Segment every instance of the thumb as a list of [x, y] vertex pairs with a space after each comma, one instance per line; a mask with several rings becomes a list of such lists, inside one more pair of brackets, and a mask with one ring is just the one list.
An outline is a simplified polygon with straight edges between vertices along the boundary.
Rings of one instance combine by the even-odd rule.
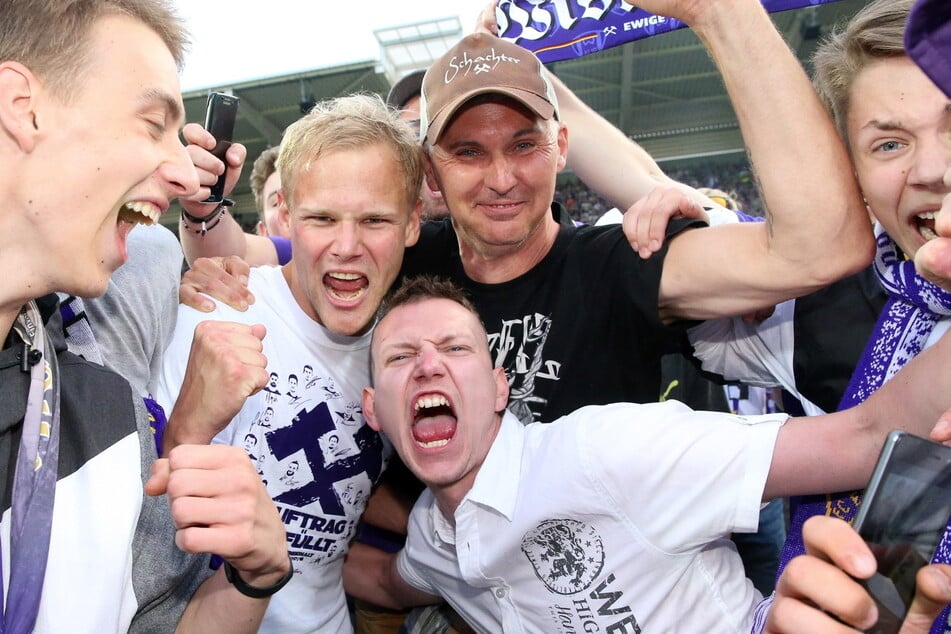
[[168, 459], [158, 459], [152, 464], [150, 477], [144, 486], [145, 493], [150, 496], [155, 496], [162, 495], [166, 493], [170, 472], [170, 465]]
[[944, 444], [951, 443], [951, 410], [945, 412], [940, 416], [938, 421], [930, 433], [931, 440]]
[[930, 630], [933, 623], [940, 613], [942, 609], [951, 603], [951, 565], [928, 565], [917, 572], [916, 579], [916, 590], [915, 597], [904, 620], [900, 634], [927, 634]]

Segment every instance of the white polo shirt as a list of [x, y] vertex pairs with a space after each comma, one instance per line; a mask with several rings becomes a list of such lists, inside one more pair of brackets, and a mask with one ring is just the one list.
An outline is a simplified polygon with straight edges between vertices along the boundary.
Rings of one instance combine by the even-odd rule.
[[677, 401], [642, 405], [624, 404], [585, 407], [553, 423], [523, 426], [508, 412], [473, 487], [455, 512], [455, 528], [441, 515], [429, 490], [423, 493], [411, 515], [408, 541], [397, 562], [403, 579], [422, 590], [442, 596], [480, 632], [610, 632], [747, 632], [759, 595], [747, 579], [740, 559], [728, 537], [730, 533], [756, 531], [762, 495], [779, 427], [788, 417], [784, 414], [749, 417], [693, 411]]

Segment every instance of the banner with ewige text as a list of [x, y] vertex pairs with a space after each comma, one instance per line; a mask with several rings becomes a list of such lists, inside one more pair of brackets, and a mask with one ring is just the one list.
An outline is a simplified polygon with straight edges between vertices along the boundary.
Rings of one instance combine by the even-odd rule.
[[[496, 11], [500, 36], [534, 52], [542, 62], [547, 63], [579, 57], [636, 40], [686, 27], [681, 21], [652, 14], [619, 0], [499, 0]], [[838, 0], [761, 0], [768, 12], [776, 12], [824, 4]]]

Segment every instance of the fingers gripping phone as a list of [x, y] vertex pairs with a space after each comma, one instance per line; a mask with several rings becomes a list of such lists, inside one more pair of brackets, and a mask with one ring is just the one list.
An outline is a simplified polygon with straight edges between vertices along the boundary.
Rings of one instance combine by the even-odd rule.
[[951, 448], [901, 431], [893, 431], [888, 436], [863, 498], [854, 526], [870, 547], [878, 562], [878, 572], [870, 579], [861, 581], [878, 605], [879, 621], [869, 632], [875, 634], [892, 634], [898, 632], [915, 592], [915, 575], [920, 568], [929, 563], [946, 530], [951, 514]]
[[[216, 138], [216, 145], [212, 153], [221, 160], [225, 161], [225, 155], [232, 142], [239, 98], [224, 93], [214, 92], [209, 95], [204, 128]], [[211, 195], [203, 202], [222, 202], [226, 174], [222, 173], [211, 188]]]

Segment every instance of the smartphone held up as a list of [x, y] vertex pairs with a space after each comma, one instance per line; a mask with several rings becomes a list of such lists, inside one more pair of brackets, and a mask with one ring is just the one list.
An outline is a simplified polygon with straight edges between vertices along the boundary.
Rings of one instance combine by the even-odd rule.
[[[237, 97], [224, 93], [214, 92], [209, 95], [204, 128], [216, 139], [216, 145], [212, 153], [221, 160], [225, 161], [225, 155], [232, 142], [239, 100]], [[203, 202], [221, 202], [223, 198], [223, 192], [225, 184], [225, 174], [221, 174], [211, 189], [211, 195]]]
[[867, 488], [855, 522], [855, 528], [870, 547], [878, 563], [878, 571], [871, 579], [861, 581], [878, 605], [879, 621], [869, 632], [873, 634], [893, 634], [898, 632], [915, 592], [915, 577], [919, 569], [929, 563], [946, 530], [951, 514], [951, 448], [901, 431], [894, 431], [889, 434]]

